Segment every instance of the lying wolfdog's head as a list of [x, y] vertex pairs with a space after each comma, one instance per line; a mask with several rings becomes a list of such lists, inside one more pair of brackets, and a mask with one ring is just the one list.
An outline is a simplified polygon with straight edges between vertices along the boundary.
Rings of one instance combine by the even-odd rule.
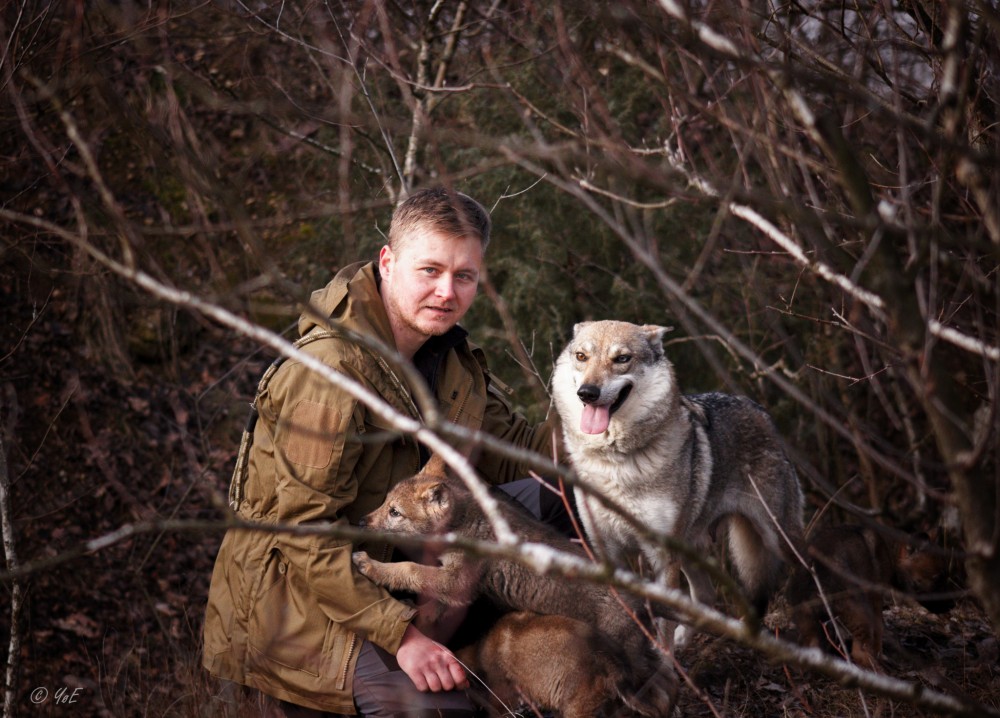
[[430, 535], [443, 533], [448, 530], [453, 502], [453, 493], [457, 487], [446, 478], [444, 462], [434, 456], [418, 474], [402, 481], [391, 489], [382, 505], [362, 519], [362, 524], [368, 528], [384, 531]]

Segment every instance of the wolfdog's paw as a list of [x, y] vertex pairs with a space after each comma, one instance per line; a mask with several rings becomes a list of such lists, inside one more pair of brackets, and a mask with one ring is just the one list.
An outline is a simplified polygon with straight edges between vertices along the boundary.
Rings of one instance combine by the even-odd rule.
[[358, 551], [353, 553], [352, 554], [352, 561], [357, 568], [363, 575], [367, 575], [371, 568], [373, 562], [365, 551]]
[[673, 647], [679, 649], [685, 647], [692, 639], [695, 632], [693, 628], [689, 626], [681, 624], [675, 628], [673, 636]]

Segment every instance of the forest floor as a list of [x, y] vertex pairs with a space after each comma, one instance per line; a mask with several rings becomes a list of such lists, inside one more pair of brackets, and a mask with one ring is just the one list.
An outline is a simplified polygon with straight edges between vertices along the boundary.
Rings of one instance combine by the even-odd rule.
[[[799, 668], [769, 663], [757, 652], [721, 638], [702, 634], [678, 655], [697, 691], [689, 687], [681, 693], [680, 716], [923, 716], [932, 714], [907, 705], [841, 685], [831, 679]], [[997, 639], [978, 604], [967, 599], [945, 614], [935, 615], [915, 604], [903, 603], [888, 606], [884, 612], [885, 630], [882, 669], [889, 676], [1000, 709], [1000, 666]], [[765, 622], [780, 636], [794, 641], [796, 634], [783, 601], [779, 598]]]
[[[127, 525], [140, 528], [165, 519], [218, 519], [250, 395], [270, 359], [217, 328], [181, 315], [152, 316], [154, 352], [134, 342], [125, 344], [129, 362], [111, 371], [73, 327], [83, 319], [73, 298], [44, 290], [34, 301], [25, 301], [25, 283], [10, 272], [0, 272], [0, 305], [7, 307], [0, 331], [0, 380], [4, 441], [13, 485], [12, 504], [16, 552], [21, 563], [55, 562], [25, 579], [27, 602], [19, 633], [22, 639], [18, 706], [21, 715], [186, 716], [249, 715], [249, 702], [226, 709], [218, 686], [200, 667], [200, 625], [220, 532], [142, 532], [71, 560], [60, 560], [90, 540], [109, 535]], [[883, 700], [794, 668], [769, 664], [755, 652], [719, 638], [699, 634], [679, 656], [693, 686], [683, 688], [677, 716], [925, 716], [913, 707]], [[1000, 707], [1000, 672], [997, 639], [976, 603], [966, 599], [948, 614], [935, 616], [908, 604], [886, 609], [886, 671], [898, 678]], [[0, 628], [5, 639], [10, 627], [9, 586], [4, 584]], [[780, 604], [768, 619], [780, 633], [789, 629]], [[151, 320], [144, 309], [135, 309], [129, 321]]]

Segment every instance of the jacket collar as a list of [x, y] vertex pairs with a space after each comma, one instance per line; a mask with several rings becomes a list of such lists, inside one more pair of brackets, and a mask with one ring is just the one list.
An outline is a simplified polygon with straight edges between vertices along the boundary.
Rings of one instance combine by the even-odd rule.
[[[320, 316], [327, 317], [347, 329], [358, 333], [373, 336], [389, 346], [394, 346], [393, 334], [378, 289], [376, 277], [377, 268], [374, 262], [360, 262], [343, 267], [326, 286], [313, 292], [310, 299], [310, 305]], [[299, 319], [299, 334], [304, 336], [317, 326], [317, 319], [307, 311]]]

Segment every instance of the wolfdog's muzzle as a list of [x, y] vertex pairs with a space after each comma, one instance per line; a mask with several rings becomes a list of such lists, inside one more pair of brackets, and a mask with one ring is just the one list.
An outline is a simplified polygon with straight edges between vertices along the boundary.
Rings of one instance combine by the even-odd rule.
[[592, 434], [601, 434], [607, 430], [611, 416], [620, 408], [631, 392], [633, 387], [632, 383], [626, 383], [619, 392], [614, 401], [609, 404], [598, 404], [602, 393], [601, 388], [593, 384], [582, 384], [577, 391], [577, 395], [584, 404], [580, 428], [583, 433]]

